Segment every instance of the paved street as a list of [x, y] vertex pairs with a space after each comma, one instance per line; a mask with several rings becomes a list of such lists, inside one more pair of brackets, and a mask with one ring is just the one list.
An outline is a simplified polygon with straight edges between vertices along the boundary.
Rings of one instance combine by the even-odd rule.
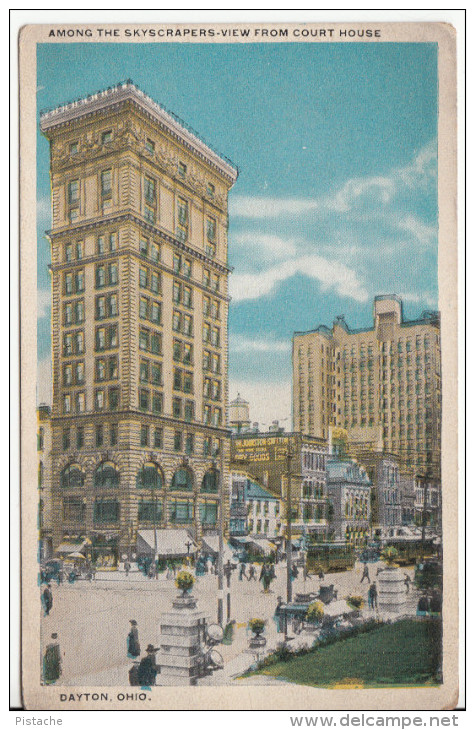
[[[178, 594], [174, 582], [160, 575], [158, 580], [147, 579], [141, 573], [133, 572], [128, 576], [121, 572], [99, 573], [95, 582], [78, 581], [74, 584], [52, 585], [54, 601], [50, 616], [42, 618], [42, 646], [46, 646], [53, 632], [57, 632], [63, 658], [63, 674], [57, 685], [82, 686], [128, 686], [128, 671], [133, 663], [126, 655], [126, 638], [130, 628], [129, 619], [135, 619], [138, 623], [139, 638], [143, 655], [147, 644], [160, 645], [160, 615], [171, 608], [171, 601]], [[202, 680], [199, 684], [217, 684], [230, 683], [252, 663], [254, 657], [247, 651], [249, 635], [246, 624], [251, 617], [267, 619], [266, 632], [267, 646], [273, 648], [283, 638], [277, 631], [272, 619], [278, 596], [286, 597], [286, 575], [284, 563], [277, 566], [277, 579], [271, 584], [272, 591], [265, 595], [258, 581], [239, 581], [235, 571], [231, 579], [232, 617], [236, 623], [232, 645], [218, 647], [225, 661], [225, 668]], [[368, 582], [361, 584], [362, 566], [358, 563], [354, 570], [326, 575], [325, 584], [334, 584], [340, 599], [350, 594], [358, 594], [367, 599]], [[208, 614], [213, 623], [217, 617], [217, 575], [206, 575], [198, 579], [193, 590], [199, 608]], [[293, 592], [318, 592], [320, 581], [316, 576], [304, 581], [301, 575], [293, 583]], [[376, 577], [377, 564], [370, 565], [370, 578]], [[415, 601], [411, 588], [410, 600], [411, 612], [415, 612]], [[302, 634], [293, 640], [297, 643], [303, 643], [306, 637]], [[413, 578], [413, 567], [402, 569]], [[160, 653], [156, 658], [160, 664]]]

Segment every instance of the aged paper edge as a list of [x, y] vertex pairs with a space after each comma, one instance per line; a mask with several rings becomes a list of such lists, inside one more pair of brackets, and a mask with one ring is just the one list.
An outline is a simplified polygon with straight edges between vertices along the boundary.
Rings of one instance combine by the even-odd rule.
[[[456, 90], [455, 31], [452, 25], [441, 23], [331, 23], [334, 28], [365, 28], [381, 30], [381, 38], [367, 42], [438, 42], [439, 72], [438, 184], [439, 200], [439, 306], [441, 317], [443, 414], [442, 419], [443, 545], [444, 561], [443, 684], [436, 688], [412, 688], [351, 690], [326, 690], [290, 684], [276, 688], [220, 686], [216, 693], [216, 687], [154, 688], [147, 709], [186, 710], [340, 710], [377, 709], [436, 710], [455, 708], [458, 695], [458, 546], [457, 507], [458, 503], [457, 406], [457, 297]], [[36, 82], [36, 43], [75, 42], [64, 38], [47, 38], [51, 25], [29, 25], [22, 28], [20, 34], [20, 196], [21, 360], [21, 518], [22, 664], [22, 692], [24, 705], [27, 710], [66, 709], [59, 699], [62, 687], [43, 687], [40, 683], [40, 663], [31, 659], [40, 656], [40, 625], [38, 603], [36, 550], [37, 546], [37, 493], [31, 487], [37, 480], [36, 447], [36, 378], [30, 377], [36, 370]], [[126, 709], [120, 700], [105, 703], [97, 702], [77, 709], [106, 710]], [[247, 27], [304, 27], [300, 23], [241, 24]], [[189, 38], [184, 42], [239, 42], [231, 40]], [[100, 692], [101, 687], [74, 687], [75, 692]], [[91, 38], [81, 38], [80, 42], [111, 42], [94, 34]], [[126, 710], [145, 709], [142, 702], [129, 701]], [[288, 42], [288, 39], [262, 38], [258, 42]], [[147, 42], [122, 37], [112, 42]], [[64, 28], [91, 27], [91, 25], [60, 25]], [[324, 24], [310, 23], [305, 28], [322, 28]], [[117, 693], [130, 691], [129, 687], [116, 687]], [[103, 28], [126, 27], [102, 23]], [[167, 24], [167, 27], [184, 27], [184, 24]], [[207, 28], [231, 24], [206, 24]], [[328, 39], [318, 39], [318, 43], [335, 42]], [[131, 29], [145, 25], [126, 24]], [[340, 42], [358, 42], [355, 38]], [[101, 688], [110, 693], [111, 687]]]

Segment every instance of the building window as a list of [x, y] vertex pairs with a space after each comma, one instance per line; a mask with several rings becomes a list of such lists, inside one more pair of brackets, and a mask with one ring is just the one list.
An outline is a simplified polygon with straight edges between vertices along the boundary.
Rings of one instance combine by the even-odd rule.
[[185, 453], [189, 455], [191, 455], [194, 451], [194, 435], [192, 434], [188, 434], [186, 435], [185, 444]]
[[99, 488], [115, 488], [119, 486], [120, 482], [120, 474], [115, 465], [109, 462], [104, 462], [99, 464], [94, 473], [94, 487]]
[[112, 140], [112, 133], [111, 129], [106, 131], [102, 132], [101, 139], [103, 145], [110, 143]]
[[207, 193], [210, 197], [214, 197], [215, 193], [215, 185], [210, 182], [208, 182], [207, 185]]
[[112, 170], [106, 170], [101, 173], [101, 193], [102, 197], [110, 197], [112, 194]]
[[219, 471], [216, 469], [211, 469], [205, 473], [202, 481], [201, 490], [203, 492], [213, 493], [217, 493], [219, 488]]
[[68, 203], [71, 205], [77, 204], [79, 201], [79, 180], [73, 180], [68, 183]]
[[163, 506], [162, 502], [157, 500], [149, 501], [141, 500], [138, 505], [138, 518], [139, 522], [147, 522], [158, 523], [162, 521], [163, 517]]
[[66, 450], [70, 448], [70, 429], [68, 428], [64, 428], [62, 432], [62, 446], [63, 450]]
[[85, 517], [85, 505], [82, 499], [78, 497], [65, 497], [63, 500], [63, 520], [66, 522], [83, 522]]
[[143, 448], [149, 445], [149, 427], [145, 425], [141, 425], [140, 438], [140, 444]]
[[74, 464], [65, 467], [61, 473], [60, 482], [62, 488], [78, 488], [83, 487], [84, 483], [84, 475], [79, 466]]
[[94, 504], [94, 523], [117, 523], [119, 520], [119, 502], [116, 500], [96, 500]]
[[181, 467], [175, 471], [172, 480], [171, 485], [171, 489], [175, 490], [186, 491], [193, 491], [193, 476], [191, 470], [184, 467]]
[[178, 175], [183, 178], [186, 176], [187, 170], [187, 166], [185, 163], [181, 162], [179, 162], [178, 165]]
[[179, 197], [177, 207], [177, 224], [176, 233], [177, 237], [181, 242], [185, 242], [188, 237], [189, 218], [188, 207], [188, 202]]
[[174, 450], [177, 451], [181, 451], [182, 449], [183, 441], [182, 432], [178, 431], [175, 431], [174, 436]]
[[159, 428], [155, 428], [154, 431], [154, 444], [153, 442], [154, 448], [156, 448], [161, 449], [163, 444], [163, 429]]
[[147, 138], [145, 145], [146, 150], [149, 154], [153, 155], [155, 151], [155, 144], [151, 139]]
[[110, 425], [110, 435], [109, 439], [110, 441], [110, 445], [113, 446], [117, 445], [118, 441], [118, 423], [114, 423]]

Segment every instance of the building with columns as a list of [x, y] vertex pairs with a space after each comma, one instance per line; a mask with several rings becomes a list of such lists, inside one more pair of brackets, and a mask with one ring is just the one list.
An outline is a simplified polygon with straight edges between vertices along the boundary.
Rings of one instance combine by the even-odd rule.
[[113, 567], [122, 553], [134, 552], [138, 531], [154, 528], [186, 528], [195, 540], [216, 531], [219, 509], [219, 470], [229, 462], [229, 440], [226, 428], [227, 372], [228, 265], [227, 261], [228, 193], [237, 178], [237, 168], [129, 81], [41, 114], [39, 127], [50, 143], [52, 213], [51, 256], [53, 404], [51, 412], [53, 547], [66, 540], [85, 541], [94, 559]]

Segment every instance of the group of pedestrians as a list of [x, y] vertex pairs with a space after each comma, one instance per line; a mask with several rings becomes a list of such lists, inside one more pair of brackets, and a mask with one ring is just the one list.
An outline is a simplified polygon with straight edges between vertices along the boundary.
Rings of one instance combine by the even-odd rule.
[[[138, 662], [136, 661], [129, 672], [129, 679], [130, 685], [135, 686], [151, 687], [156, 685], [156, 677], [160, 670], [156, 660], [156, 653], [160, 650], [149, 643], [145, 651], [145, 656]], [[139, 658], [141, 653], [139, 640], [137, 620], [130, 620], [131, 628], [127, 637], [127, 656], [135, 660]]]

